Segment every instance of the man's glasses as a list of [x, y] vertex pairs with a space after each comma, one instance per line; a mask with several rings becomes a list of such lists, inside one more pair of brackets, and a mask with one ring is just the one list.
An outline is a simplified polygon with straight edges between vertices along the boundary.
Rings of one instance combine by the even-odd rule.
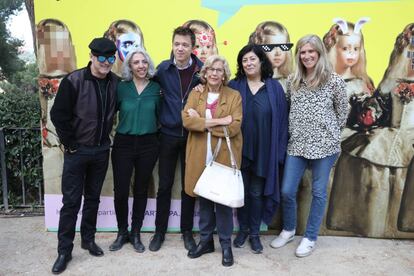
[[116, 59], [116, 57], [115, 56], [111, 56], [107, 57], [103, 56], [99, 55], [101, 56], [96, 56], [96, 57], [98, 61], [98, 62], [103, 63], [106, 61], [108, 61], [108, 63], [113, 64], [114, 64], [114, 63]]
[[262, 49], [266, 52], [271, 52], [275, 47], [279, 47], [282, 51], [288, 51], [293, 47], [293, 43], [285, 43], [281, 44], [266, 44], [260, 45]]

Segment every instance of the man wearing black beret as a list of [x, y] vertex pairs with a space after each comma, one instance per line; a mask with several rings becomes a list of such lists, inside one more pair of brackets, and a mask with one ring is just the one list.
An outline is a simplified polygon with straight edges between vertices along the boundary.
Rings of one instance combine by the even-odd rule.
[[52, 273], [57, 274], [63, 272], [71, 258], [77, 218], [83, 194], [84, 198], [80, 228], [81, 236], [81, 247], [94, 256], [101, 256], [105, 253], [95, 242], [96, 223], [101, 191], [108, 165], [110, 142], [109, 134], [112, 128], [113, 120], [116, 109], [116, 90], [118, 79], [111, 71], [112, 66], [115, 61], [116, 46], [112, 41], [106, 38], [96, 38], [88, 45], [91, 51], [89, 64], [85, 67], [68, 74], [61, 82], [50, 115], [64, 149], [64, 160], [62, 178], [63, 207], [61, 208], [58, 232], [58, 257], [53, 266]]

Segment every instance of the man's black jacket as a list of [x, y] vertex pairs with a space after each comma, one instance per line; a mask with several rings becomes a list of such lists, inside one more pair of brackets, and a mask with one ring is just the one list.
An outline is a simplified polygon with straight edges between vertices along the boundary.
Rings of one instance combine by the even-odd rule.
[[[114, 73], [110, 72], [107, 77], [106, 93], [101, 93], [98, 80], [91, 74], [90, 63], [85, 67], [75, 71], [67, 75], [61, 82], [52, 108], [50, 113], [51, 119], [55, 127], [61, 143], [67, 148], [74, 149], [81, 145], [92, 146], [98, 146], [110, 143], [109, 134], [112, 129], [114, 115], [116, 111], [116, 93], [118, 78]], [[104, 108], [103, 103], [102, 95], [106, 95], [106, 104]]]

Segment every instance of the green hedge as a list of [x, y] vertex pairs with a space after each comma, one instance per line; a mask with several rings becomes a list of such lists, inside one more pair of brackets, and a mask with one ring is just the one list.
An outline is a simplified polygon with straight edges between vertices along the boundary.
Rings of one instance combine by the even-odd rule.
[[[33, 93], [33, 89], [29, 92], [20, 92], [14, 84], [3, 84], [2, 87], [6, 92], [0, 94], [0, 125], [4, 130], [6, 145], [6, 163], [9, 195], [8, 195], [10, 205], [18, 206], [22, 204], [22, 183], [21, 178], [23, 175], [26, 189], [26, 204], [35, 205], [39, 204], [39, 186], [43, 184], [41, 144], [41, 139], [40, 122], [41, 114], [40, 105], [37, 93]], [[2, 189], [1, 192], [0, 202], [3, 203]]]

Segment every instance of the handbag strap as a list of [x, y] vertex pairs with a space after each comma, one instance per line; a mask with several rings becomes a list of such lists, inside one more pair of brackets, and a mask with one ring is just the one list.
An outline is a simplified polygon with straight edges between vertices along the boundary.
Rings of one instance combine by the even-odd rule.
[[[237, 164], [235, 160], [235, 159], [231, 146], [230, 138], [228, 134], [227, 128], [224, 126], [223, 125], [223, 130], [230, 155], [231, 166], [234, 170], [238, 170]], [[218, 155], [219, 150], [221, 146], [222, 140], [222, 138], [220, 137], [214, 151], [213, 158], [211, 162], [215, 161]]]
[[221, 146], [222, 140], [221, 136], [218, 141], [214, 151], [212, 160], [211, 161], [211, 165], [213, 161], [215, 161], [218, 155], [219, 150]]
[[227, 128], [224, 126], [223, 125], [223, 129], [225, 136], [227, 144], [230, 154], [231, 165], [233, 169], [237, 170], [238, 169], [237, 164], [235, 160], [235, 159], [231, 146], [230, 138], [228, 134]]

